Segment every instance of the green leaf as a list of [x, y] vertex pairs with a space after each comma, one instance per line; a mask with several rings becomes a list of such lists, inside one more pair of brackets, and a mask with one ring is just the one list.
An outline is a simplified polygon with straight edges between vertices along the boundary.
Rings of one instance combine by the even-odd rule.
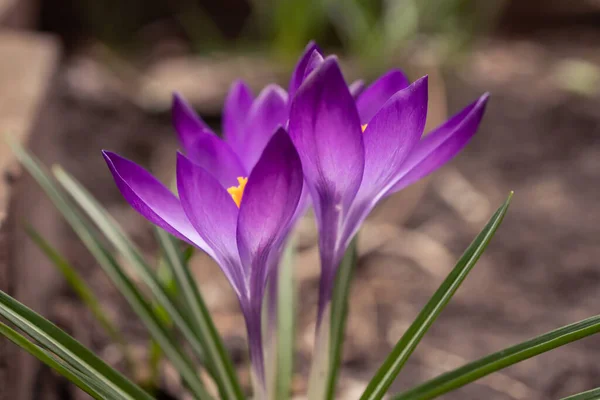
[[149, 288], [158, 303], [167, 313], [174, 323], [181, 331], [200, 360], [204, 360], [204, 351], [199, 333], [195, 331], [190, 323], [180, 310], [161, 284], [156, 275], [144, 258], [140, 251], [127, 236], [106, 210], [71, 176], [59, 166], [54, 166], [53, 171], [58, 181], [81, 208], [91, 219], [110, 242], [116, 248]]
[[70, 336], [50, 322], [0, 290], [0, 315], [6, 319], [64, 360], [73, 367], [85, 373], [89, 376], [93, 376], [125, 399], [135, 400], [140, 399], [153, 399], [138, 386], [134, 384], [119, 372], [115, 370]]
[[29, 340], [19, 333], [0, 321], [0, 333], [17, 345], [63, 376], [90, 395], [95, 399], [104, 400], [108, 399], [113, 400], [119, 400], [124, 398], [117, 393], [109, 390], [106, 388], [102, 388], [101, 381], [96, 381], [69, 365], [62, 362], [55, 358], [55, 356]]
[[148, 360], [150, 374], [147, 382], [147, 386], [154, 388], [158, 388], [160, 384], [160, 364], [163, 358], [163, 353], [161, 348], [155, 340], [151, 340], [149, 346], [149, 362]]
[[[422, 400], [435, 398], [450, 391], [454, 390], [496, 371], [543, 353], [583, 338], [600, 332], [600, 315], [598, 315], [560, 328], [516, 345], [502, 350], [465, 365], [455, 370], [448, 372], [394, 397], [393, 400]], [[589, 399], [586, 397], [569, 397], [569, 399], [577, 398], [578, 400]], [[597, 388], [593, 395], [598, 395], [600, 392]], [[597, 397], [589, 397], [590, 400]]]
[[179, 287], [177, 286], [177, 282], [171, 271], [171, 269], [164, 255], [160, 254], [157, 265], [156, 273], [157, 279], [166, 291], [168, 295], [178, 300], [179, 295], [180, 291]]
[[350, 243], [338, 268], [330, 304], [326, 306], [322, 312], [320, 323], [317, 330], [308, 387], [308, 398], [312, 400], [331, 399], [335, 397], [336, 382], [341, 356], [348, 305], [348, 296], [352, 275], [357, 259], [357, 238], [355, 237]]
[[[182, 333], [200, 360], [205, 361], [204, 337], [200, 331], [193, 326], [191, 321], [169, 295], [137, 248], [108, 213], [75, 179], [59, 167], [55, 167], [54, 171], [57, 179], [109, 240], [124, 257], [140, 276], [148, 286], [158, 302]], [[213, 375], [220, 391], [226, 394], [226, 398], [241, 399], [241, 387], [230, 379], [223, 381], [224, 375]], [[208, 365], [210, 371], [215, 371], [214, 365]], [[212, 363], [212, 358], [207, 362]]]
[[187, 265], [192, 258], [195, 252], [195, 247], [188, 245], [187, 244], [183, 252], [183, 260], [185, 265]]
[[[266, 351], [267, 355], [266, 362], [269, 398], [274, 400], [279, 399], [289, 399], [291, 391], [295, 345], [295, 301], [297, 290], [294, 279], [294, 261], [296, 250], [296, 235], [292, 233], [287, 242], [281, 260], [277, 269], [270, 279], [277, 282], [268, 282], [275, 287], [269, 287], [268, 296], [276, 296], [275, 303], [275, 321], [268, 321], [266, 332]], [[267, 298], [268, 306], [272, 306], [272, 298]], [[272, 316], [267, 308], [267, 318]]]
[[161, 347], [173, 365], [183, 378], [195, 398], [202, 399], [210, 399], [211, 397], [206, 391], [191, 361], [180, 349], [177, 342], [172, 336], [168, 328], [159, 319], [141, 293], [124, 272], [123, 268], [105, 248], [98, 239], [95, 231], [82, 217], [75, 207], [58, 188], [45, 172], [38, 161], [18, 144], [9, 142], [15, 154], [22, 164], [43, 189], [86, 247], [94, 257], [129, 303], [134, 311], [140, 318], [152, 336]]
[[205, 302], [200, 293], [193, 277], [189, 269], [184, 263], [184, 255], [178, 251], [172, 237], [163, 230], [156, 228], [156, 234], [159, 243], [165, 254], [167, 263], [179, 287], [192, 323], [197, 333], [201, 339], [209, 371], [215, 380], [223, 398], [232, 399], [243, 399], [244, 395], [238, 380], [233, 363], [214, 324]]
[[355, 237], [350, 244], [344, 256], [337, 272], [336, 279], [331, 306], [330, 361], [329, 373], [327, 385], [327, 399], [335, 399], [335, 391], [342, 351], [347, 314], [348, 314], [348, 297], [350, 289], [350, 285], [357, 259], [357, 238]]
[[135, 372], [134, 363], [126, 341], [106, 313], [98, 300], [92, 291], [78, 273], [62, 255], [54, 248], [31, 226], [26, 226], [26, 232], [32, 240], [52, 262], [61, 273], [70, 286], [88, 308], [104, 329], [109, 336], [119, 347], [122, 352], [128, 371], [132, 376]]
[[562, 399], [563, 400], [595, 400], [600, 399], [600, 388], [596, 388], [591, 390], [576, 394], [570, 396]]
[[293, 367], [295, 347], [295, 302], [296, 290], [293, 270], [296, 251], [296, 238], [293, 233], [284, 250], [280, 267], [279, 272], [277, 311], [277, 370], [278, 372], [276, 382], [276, 399], [285, 399], [290, 397], [293, 372]]
[[377, 400], [383, 397], [418, 344], [429, 328], [440, 314], [473, 267], [486, 248], [502, 221], [508, 209], [512, 196], [512, 192], [505, 202], [495, 213], [484, 228], [467, 249], [453, 269], [396, 345], [368, 385], [360, 400]]

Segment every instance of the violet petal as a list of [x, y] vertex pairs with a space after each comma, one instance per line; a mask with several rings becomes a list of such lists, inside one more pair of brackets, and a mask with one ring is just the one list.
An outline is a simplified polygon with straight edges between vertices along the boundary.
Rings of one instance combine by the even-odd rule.
[[403, 164], [418, 143], [424, 129], [426, 120], [428, 92], [427, 77], [423, 77], [405, 89], [398, 92], [386, 103], [372, 119], [364, 132], [365, 154], [365, 165], [362, 183], [345, 222], [342, 242], [343, 248], [347, 245], [371, 210], [384, 195], [392, 184], [397, 180], [397, 176]]
[[424, 137], [417, 145], [403, 165], [398, 177], [397, 183], [389, 190], [387, 194], [395, 193], [433, 172], [448, 162], [464, 148], [477, 131], [485, 110], [489, 95], [487, 93], [452, 117], [445, 123]]
[[375, 192], [384, 188], [394, 176], [422, 136], [426, 122], [428, 93], [428, 79], [424, 77], [392, 96], [371, 120], [367, 126], [363, 135], [365, 151], [365, 162], [363, 180], [361, 184], [360, 193], [371, 198]]
[[251, 269], [245, 273], [250, 276], [250, 289], [251, 297], [258, 297], [262, 299], [267, 278], [268, 266], [272, 261], [272, 255], [278, 255], [278, 251], [284, 240], [296, 210], [301, 195], [303, 183], [302, 165], [295, 149], [287, 133], [280, 127], [268, 144], [262, 156], [249, 176], [240, 207], [237, 235], [237, 241], [242, 263], [245, 267]]
[[306, 66], [304, 73], [303, 81], [318, 67], [324, 62], [324, 58], [320, 52], [314, 49]]
[[178, 135], [178, 137], [184, 151], [187, 153], [189, 152], [189, 147], [194, 141], [198, 133], [210, 129], [206, 123], [201, 119], [193, 109], [190, 104], [186, 102], [184, 98], [179, 93], [174, 93], [173, 96], [171, 112], [173, 124]]
[[371, 119], [388, 100], [393, 95], [397, 92], [409, 86], [410, 82], [401, 70], [392, 70], [382, 76], [365, 89], [358, 98], [356, 103], [360, 114], [361, 124], [367, 124]]
[[237, 180], [238, 177], [247, 177], [248, 174], [237, 155], [231, 148], [228, 143], [218, 137], [211, 132], [202, 131], [198, 133], [188, 147], [186, 156], [195, 163], [213, 175], [221, 184], [225, 188], [238, 185]]
[[192, 162], [179, 152], [177, 160], [177, 185], [183, 209], [194, 227], [199, 234], [214, 251], [214, 257], [238, 294], [243, 296], [245, 285], [245, 280], [241, 269], [235, 236], [238, 213], [238, 208], [230, 195], [210, 173]]
[[245, 127], [246, 133], [244, 139], [242, 140], [243, 146], [238, 154], [243, 164], [248, 171], [250, 172], [260, 157], [265, 147], [275, 132], [277, 127], [285, 125], [288, 118], [288, 96], [284, 89], [277, 85], [271, 84], [264, 88], [252, 105], [249, 111]]
[[302, 83], [304, 79], [305, 75], [305, 70], [310, 59], [312, 55], [313, 51], [321, 52], [319, 48], [314, 41], [310, 41], [305, 48], [304, 52], [300, 57], [295, 67], [291, 77], [288, 89], [288, 93], [291, 99], [295, 94]]
[[344, 209], [350, 204], [358, 189], [362, 177], [364, 162], [364, 151], [361, 128], [356, 108], [335, 58], [329, 56], [321, 66], [317, 68], [303, 84], [292, 102], [289, 127], [291, 137], [302, 161], [305, 178], [312, 195], [316, 213], [318, 217], [321, 200], [334, 203], [326, 205]]
[[112, 174], [117, 186], [126, 200], [134, 209], [151, 222], [177, 237], [199, 247], [210, 254], [212, 250], [208, 245], [198, 234], [188, 219], [177, 197], [167, 188], [146, 170], [133, 162], [122, 157], [113, 152], [103, 151], [103, 156]]
[[240, 79], [232, 84], [226, 97], [223, 112], [223, 136], [230, 144], [236, 152], [242, 150], [241, 144], [244, 139], [246, 133], [245, 128], [246, 120], [250, 109], [254, 100], [254, 97], [251, 90], [247, 84]]
[[349, 90], [353, 97], [353, 98], [357, 99], [359, 95], [363, 92], [365, 88], [365, 84], [363, 80], [356, 80], [349, 85]]

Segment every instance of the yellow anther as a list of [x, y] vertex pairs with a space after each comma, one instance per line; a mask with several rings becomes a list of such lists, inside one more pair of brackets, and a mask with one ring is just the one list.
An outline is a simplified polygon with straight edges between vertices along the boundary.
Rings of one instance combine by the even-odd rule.
[[237, 180], [239, 185], [237, 186], [233, 186], [227, 189], [227, 192], [230, 194], [239, 209], [240, 206], [244, 191], [248, 178], [240, 177], [238, 177]]
[[366, 130], [367, 126], [367, 124], [363, 124], [365, 125], [361, 125], [362, 132], [364, 132]]

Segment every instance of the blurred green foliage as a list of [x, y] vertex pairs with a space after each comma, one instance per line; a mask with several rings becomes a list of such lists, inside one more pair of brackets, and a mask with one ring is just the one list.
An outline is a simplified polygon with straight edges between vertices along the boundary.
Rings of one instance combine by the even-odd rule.
[[201, 53], [212, 51], [239, 51], [266, 50], [279, 59], [289, 61], [295, 58], [309, 40], [315, 40], [325, 48], [332, 48], [360, 62], [367, 70], [384, 68], [394, 61], [416, 50], [434, 54], [438, 62], [443, 62], [458, 54], [493, 26], [506, 0], [352, 0], [225, 0], [218, 2], [207, 0], [133, 0], [125, 2], [114, 0], [83, 0], [76, 5], [75, 16], [85, 28], [83, 32], [121, 51], [136, 51], [155, 44], [163, 38], [178, 37], [193, 51]]
[[263, 26], [271, 30], [265, 35], [278, 54], [296, 54], [312, 38], [325, 45], [340, 45], [347, 54], [358, 59], [368, 69], [385, 67], [408, 49], [417, 47], [435, 51], [438, 61], [444, 61], [450, 56], [464, 49], [476, 38], [487, 31], [493, 24], [503, 4], [504, 0], [489, 0], [485, 2], [469, 0], [340, 0], [255, 0], [255, 7]]

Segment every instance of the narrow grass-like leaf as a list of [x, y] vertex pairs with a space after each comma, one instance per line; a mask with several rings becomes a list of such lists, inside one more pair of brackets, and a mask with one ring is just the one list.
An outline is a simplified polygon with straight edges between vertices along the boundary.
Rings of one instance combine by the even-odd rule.
[[125, 398], [114, 392], [101, 388], [101, 382], [97, 381], [95, 382], [90, 378], [78, 370], [67, 364], [58, 360], [55, 355], [47, 351], [31, 341], [7, 325], [0, 321], [0, 334], [6, 337], [11, 341], [66, 378], [71, 382], [83, 390], [95, 399], [104, 400], [120, 400]]
[[331, 306], [330, 356], [329, 360], [330, 364], [326, 390], [327, 390], [326, 398], [331, 400], [335, 398], [335, 392], [344, 339], [344, 335], [348, 310], [348, 297], [352, 278], [357, 259], [357, 238], [355, 237], [350, 244], [341, 262], [337, 273]]
[[286, 399], [290, 397], [293, 372], [293, 367], [295, 348], [295, 302], [296, 290], [293, 271], [296, 251], [296, 236], [292, 233], [283, 254], [279, 272], [278, 296], [277, 309], [277, 362], [276, 399]]
[[269, 313], [274, 313], [275, 320], [267, 322], [266, 334], [270, 341], [266, 344], [268, 356], [266, 365], [269, 389], [268, 393], [271, 400], [286, 399], [290, 397], [293, 372], [293, 367], [295, 347], [295, 301], [297, 293], [294, 278], [294, 265], [296, 249], [296, 235], [292, 233], [287, 242], [277, 270], [272, 275], [271, 280], [277, 280], [268, 284], [276, 286], [269, 288], [268, 296], [276, 296], [275, 304], [271, 304], [272, 299], [268, 299], [268, 308], [274, 306], [277, 310], [267, 310], [268, 319], [274, 317]]
[[360, 400], [379, 400], [383, 397], [418, 344], [429, 328], [440, 314], [473, 267], [486, 248], [502, 221], [508, 209], [512, 196], [512, 192], [505, 202], [495, 213], [484, 228], [467, 249], [456, 265], [401, 338], [368, 385]]
[[223, 397], [229, 399], [243, 399], [244, 396], [235, 371], [233, 363], [216, 328], [203, 298], [189, 269], [185, 264], [184, 255], [179, 252], [172, 237], [167, 233], [159, 228], [155, 228], [156, 235], [159, 243], [166, 256], [167, 263], [170, 267], [179, 287], [192, 323], [195, 329], [202, 340], [202, 344], [209, 367], [209, 371], [217, 383]]
[[128, 372], [132, 375], [136, 372], [132, 357], [128, 347], [127, 343], [117, 328], [112, 322], [104, 310], [99, 301], [92, 291], [79, 274], [61, 254], [53, 247], [31, 226], [27, 226], [26, 231], [30, 238], [51, 261], [61, 273], [69, 285], [79, 297], [86, 306], [101, 325], [109, 336], [119, 347], [123, 355]]
[[173, 365], [183, 378], [194, 397], [200, 399], [210, 399], [211, 397], [206, 391], [191, 361], [181, 350], [176, 341], [154, 312], [141, 293], [125, 273], [123, 269], [98, 239], [95, 231], [82, 217], [75, 207], [57, 187], [42, 168], [40, 163], [20, 146], [14, 143], [9, 143], [18, 159], [42, 188], [93, 256], [111, 279], [115, 285], [127, 300], [134, 311], [140, 318], [152, 336], [161, 347]]
[[[223, 347], [221, 351], [213, 346], [214, 342], [207, 341], [206, 331], [199, 329], [193, 323], [188, 316], [173, 300], [168, 294], [144, 259], [141, 253], [107, 212], [77, 181], [60, 167], [55, 167], [54, 171], [57, 179], [94, 222], [107, 238], [121, 253], [134, 268], [150, 289], [158, 302], [181, 331], [198, 357], [205, 362], [219, 389], [225, 398], [232, 399], [243, 399], [241, 387], [238, 382], [231, 361], [229, 368], [223, 361], [227, 355]], [[207, 359], [205, 346], [211, 346], [212, 356]], [[214, 333], [213, 338], [218, 335], [213, 325]], [[221, 356], [215, 358], [216, 352], [220, 352]], [[193, 279], [190, 275], [189, 279]]]
[[335, 395], [336, 383], [342, 350], [348, 305], [347, 304], [350, 285], [353, 272], [357, 259], [357, 239], [355, 236], [346, 250], [343, 258], [338, 267], [331, 302], [323, 310], [317, 329], [308, 386], [308, 400], [334, 399]]
[[560, 400], [595, 400], [600, 399], [600, 388], [596, 388], [591, 390], [572, 395], [562, 399]]
[[164, 288], [168, 295], [178, 300], [180, 292], [177, 282], [166, 259], [164, 254], [160, 254], [157, 265], [156, 274], [157, 278], [159, 282]]
[[53, 171], [58, 181], [74, 200], [91, 219], [110, 242], [122, 255], [149, 288], [159, 304], [165, 310], [176, 326], [180, 329], [199, 359], [204, 360], [204, 350], [202, 345], [201, 338], [159, 281], [155, 273], [146, 261], [137, 246], [131, 241], [112, 217], [89, 193], [84, 187], [59, 166], [54, 166]]
[[[419, 400], [432, 399], [477, 380], [489, 374], [540, 354], [600, 332], [600, 315], [598, 315], [557, 329], [511, 347], [502, 350], [465, 365], [455, 370], [448, 372], [394, 397], [393, 400]], [[600, 392], [597, 388], [595, 393], [587, 392], [579, 395], [598, 395]], [[569, 397], [571, 400], [575, 398], [579, 400], [588, 399], [587, 397]], [[598, 397], [588, 397], [592, 400]]]
[[185, 265], [188, 265], [189, 262], [193, 256], [195, 252], [195, 247], [188, 245], [187, 245], [183, 251], [183, 260]]
[[9, 321], [42, 345], [54, 353], [70, 365], [89, 376], [93, 376], [120, 395], [126, 399], [135, 400], [142, 399], [151, 400], [152, 398], [138, 386], [133, 383], [120, 373], [115, 370], [70, 336], [50, 322], [0, 290], [0, 315]]
[[163, 358], [163, 353], [161, 348], [155, 340], [151, 340], [149, 345], [148, 356], [149, 360], [148, 362], [149, 364], [148, 369], [150, 370], [148, 380], [145, 384], [149, 387], [158, 388], [160, 384], [160, 365]]

